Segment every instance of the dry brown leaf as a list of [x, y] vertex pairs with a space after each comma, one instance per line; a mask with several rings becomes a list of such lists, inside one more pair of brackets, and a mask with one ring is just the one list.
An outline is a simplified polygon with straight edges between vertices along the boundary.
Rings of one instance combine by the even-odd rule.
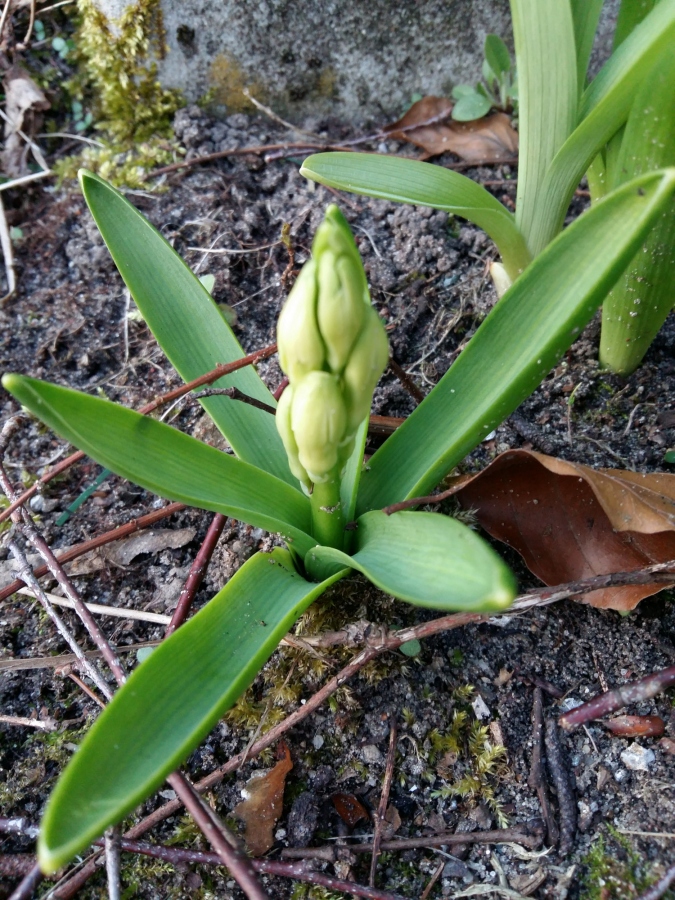
[[448, 98], [429, 96], [414, 103], [402, 118], [383, 129], [392, 138], [411, 142], [424, 150], [424, 159], [450, 151], [468, 162], [497, 162], [514, 158], [518, 151], [518, 133], [512, 128], [509, 117], [505, 114], [498, 112], [470, 122], [454, 122], [449, 118], [454, 104]]
[[665, 728], [665, 724], [662, 718], [657, 716], [619, 715], [601, 722], [607, 729], [618, 736], [632, 737], [637, 736], [661, 736], [664, 732]]
[[72, 575], [79, 575], [90, 574], [104, 568], [109, 564], [123, 567], [129, 565], [136, 556], [146, 553], [154, 553], [164, 549], [177, 549], [182, 547], [193, 540], [196, 532], [194, 528], [174, 529], [160, 529], [147, 530], [140, 533], [112, 543], [102, 548], [90, 552], [67, 565], [67, 571]]
[[44, 94], [22, 67], [14, 65], [7, 71], [3, 82], [6, 95], [5, 112], [6, 116], [4, 132], [5, 144], [2, 154], [2, 165], [4, 173], [9, 176], [18, 176], [27, 172], [26, 159], [30, 148], [18, 132], [22, 131], [29, 136], [36, 131], [40, 120], [39, 113], [51, 107]]
[[338, 813], [345, 823], [350, 827], [354, 827], [357, 823], [363, 819], [368, 819], [369, 815], [362, 803], [353, 794], [339, 793], [331, 795], [331, 799]]
[[[489, 534], [517, 550], [530, 570], [548, 586], [615, 572], [636, 570], [652, 564], [675, 559], [675, 474], [645, 474], [613, 469], [595, 469], [526, 450], [513, 450], [500, 455], [481, 473], [456, 481], [457, 496], [462, 506], [477, 510], [477, 519]], [[606, 588], [585, 595], [582, 601], [597, 607], [629, 612], [642, 599], [664, 589], [663, 584]]]
[[233, 809], [233, 815], [245, 824], [244, 839], [248, 852], [255, 857], [263, 856], [274, 844], [274, 828], [282, 812], [286, 774], [293, 768], [290, 752], [285, 742], [280, 742], [279, 749], [281, 756], [278, 763], [269, 772], [255, 772], [242, 790], [243, 801]]

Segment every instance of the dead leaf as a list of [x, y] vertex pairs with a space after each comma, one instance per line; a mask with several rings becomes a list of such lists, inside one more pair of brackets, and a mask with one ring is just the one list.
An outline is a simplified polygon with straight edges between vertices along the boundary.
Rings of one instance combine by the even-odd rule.
[[358, 799], [353, 794], [339, 793], [332, 795], [331, 799], [338, 813], [343, 820], [350, 828], [355, 826], [360, 820], [369, 818], [368, 812]]
[[245, 828], [244, 839], [248, 852], [255, 857], [263, 856], [274, 844], [274, 828], [282, 812], [285, 783], [286, 776], [293, 767], [289, 749], [282, 741], [278, 746], [281, 757], [278, 763], [269, 772], [255, 772], [242, 790], [243, 801], [236, 806], [233, 811], [234, 816], [244, 823]]
[[111, 564], [123, 567], [129, 565], [138, 555], [146, 553], [154, 553], [164, 549], [179, 549], [194, 539], [196, 531], [193, 527], [182, 529], [156, 529], [148, 530], [121, 540], [114, 542], [73, 561], [67, 568], [70, 575], [90, 574], [104, 568], [107, 564]]
[[607, 720], [601, 721], [603, 725], [614, 734], [627, 737], [640, 736], [661, 736], [664, 732], [665, 728], [665, 724], [662, 718], [658, 716], [648, 716], [620, 715]]
[[[621, 571], [630, 571], [675, 558], [675, 474], [645, 474], [613, 469], [595, 469], [527, 450], [513, 450], [500, 455], [483, 472], [456, 480], [456, 493], [462, 507], [476, 510], [479, 523], [491, 535], [517, 550], [530, 570], [546, 584], [553, 585]], [[633, 609], [641, 599], [663, 590], [667, 586], [654, 584], [608, 588], [586, 594], [582, 601], [596, 607], [627, 611]]]
[[414, 103], [402, 118], [382, 130], [392, 138], [410, 142], [424, 150], [424, 159], [450, 151], [468, 162], [497, 162], [514, 158], [518, 152], [518, 135], [511, 125], [509, 117], [505, 113], [498, 112], [470, 122], [455, 122], [450, 119], [453, 105], [448, 98], [429, 96]]
[[[4, 137], [5, 135], [5, 145], [1, 155], [3, 170], [6, 175], [14, 177], [24, 174], [27, 170], [26, 161], [30, 146], [18, 132], [23, 132], [29, 136], [37, 132], [40, 119], [39, 112], [49, 109], [50, 105], [44, 94], [22, 67], [14, 65], [7, 71], [3, 82], [6, 95]], [[43, 168], [48, 168], [42, 159], [37, 160]]]

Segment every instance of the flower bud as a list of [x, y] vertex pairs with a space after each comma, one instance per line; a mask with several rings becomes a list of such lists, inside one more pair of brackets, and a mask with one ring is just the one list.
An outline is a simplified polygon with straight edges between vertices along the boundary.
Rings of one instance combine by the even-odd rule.
[[348, 418], [347, 425], [347, 434], [353, 434], [365, 417], [369, 414], [374, 389], [388, 362], [389, 356], [388, 338], [384, 327], [373, 307], [369, 306], [365, 309], [364, 325], [351, 353], [343, 374], [344, 392]]
[[306, 470], [300, 461], [298, 447], [291, 425], [291, 412], [293, 397], [293, 387], [289, 384], [283, 392], [278, 402], [275, 419], [276, 425], [286, 451], [291, 471], [294, 476], [309, 489], [311, 481]]
[[316, 311], [318, 290], [316, 275], [317, 265], [314, 260], [309, 260], [302, 269], [281, 311], [277, 326], [277, 336], [279, 359], [282, 370], [287, 374], [291, 382], [299, 381], [309, 372], [322, 369], [325, 361], [325, 348], [318, 327]]
[[291, 404], [291, 427], [298, 448], [299, 460], [313, 482], [322, 482], [328, 479], [338, 463], [339, 446], [344, 437], [347, 417], [345, 405], [337, 376], [324, 372], [311, 372], [303, 378], [294, 389]]
[[320, 332], [325, 343], [328, 366], [333, 373], [339, 373], [344, 369], [351, 350], [361, 329], [368, 302], [367, 293], [365, 297], [360, 259], [356, 268], [352, 259], [345, 255], [337, 256], [330, 250], [326, 250], [318, 258], [318, 290], [317, 318]]

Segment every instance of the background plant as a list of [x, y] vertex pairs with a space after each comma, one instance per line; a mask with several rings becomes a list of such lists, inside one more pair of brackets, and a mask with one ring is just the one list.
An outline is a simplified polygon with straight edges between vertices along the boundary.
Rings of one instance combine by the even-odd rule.
[[[652, 73], [656, 57], [671, 52], [675, 35], [675, 0], [659, 0], [643, 18], [630, 12], [636, 4], [623, 0], [620, 18], [620, 42], [597, 76], [586, 86], [588, 63], [603, 0], [511, 0], [518, 78], [520, 147], [515, 217], [485, 189], [458, 173], [416, 161], [353, 153], [325, 153], [307, 158], [301, 172], [320, 183], [380, 198], [434, 207], [468, 219], [489, 233], [501, 254], [501, 266], [492, 273], [502, 294], [561, 231], [573, 192], [599, 153], [609, 146], [616, 153], [614, 139], [629, 119], [642, 83]], [[645, 303], [631, 309], [632, 329], [655, 333], [663, 320], [654, 303]], [[652, 87], [663, 104], [657, 140], [662, 140], [666, 124], [673, 119], [672, 90], [653, 74]], [[642, 145], [641, 160], [625, 177], [654, 165], [655, 156], [646, 154], [644, 137], [636, 127], [626, 130], [639, 136], [630, 143]], [[656, 283], [661, 274], [653, 265], [648, 280]], [[606, 332], [603, 345], [621, 340]], [[654, 259], [654, 252], [645, 252], [646, 259]], [[658, 165], [666, 164], [659, 156]]]
[[[385, 591], [420, 605], [467, 609], [494, 608], [508, 602], [514, 588], [503, 565], [475, 535], [459, 523], [435, 514], [408, 511], [386, 517], [381, 506], [426, 492], [529, 394], [572, 342], [673, 196], [675, 172], [645, 175], [619, 189], [572, 226], [537, 259], [485, 321], [454, 366], [396, 434], [379, 449], [361, 474], [363, 438], [359, 435], [342, 480], [358, 523], [352, 556], [336, 547], [319, 545], [312, 531], [311, 502], [298, 488], [270, 414], [220, 395], [202, 399], [205, 408], [225, 435], [238, 457], [226, 455], [154, 420], [102, 400], [21, 376], [6, 376], [3, 383], [24, 404], [58, 432], [108, 468], [164, 496], [229, 515], [282, 535], [290, 549], [255, 555], [199, 614], [182, 627], [137, 669], [95, 725], [56, 788], [43, 823], [40, 850], [43, 867], [53, 871], [111, 823], [121, 818], [163, 781], [242, 692], [300, 613], [334, 581], [356, 568]], [[99, 178], [84, 173], [81, 184], [95, 219], [141, 312], [185, 381], [211, 370], [214, 360], [240, 358], [241, 348], [205, 289], [160, 236], [125, 199]], [[269, 405], [275, 402], [253, 369], [241, 370], [224, 382]], [[532, 294], [542, 299], [533, 316]]]
[[456, 101], [452, 111], [452, 118], [457, 121], [470, 121], [483, 117], [493, 108], [509, 111], [517, 118], [517, 75], [508, 49], [502, 39], [493, 33], [486, 36], [484, 47], [484, 60], [482, 66], [482, 81], [473, 86], [466, 84], [456, 85], [452, 91], [452, 96]]

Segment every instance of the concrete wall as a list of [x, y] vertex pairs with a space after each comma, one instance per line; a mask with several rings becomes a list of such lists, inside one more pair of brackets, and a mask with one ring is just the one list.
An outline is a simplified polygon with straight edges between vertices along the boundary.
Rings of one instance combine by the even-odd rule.
[[[475, 82], [480, 76], [484, 35], [493, 31], [512, 43], [508, 0], [183, 0], [161, 0], [169, 53], [160, 63], [160, 76], [164, 86], [180, 88], [191, 103], [211, 89], [217, 103], [226, 101], [232, 110], [242, 103], [241, 87], [249, 87], [254, 95], [297, 123], [309, 116], [329, 114], [355, 122], [399, 113], [415, 94], [447, 94], [456, 83]], [[112, 19], [129, 3], [124, 0], [95, 0]], [[605, 16], [605, 45], [610, 16]]]

